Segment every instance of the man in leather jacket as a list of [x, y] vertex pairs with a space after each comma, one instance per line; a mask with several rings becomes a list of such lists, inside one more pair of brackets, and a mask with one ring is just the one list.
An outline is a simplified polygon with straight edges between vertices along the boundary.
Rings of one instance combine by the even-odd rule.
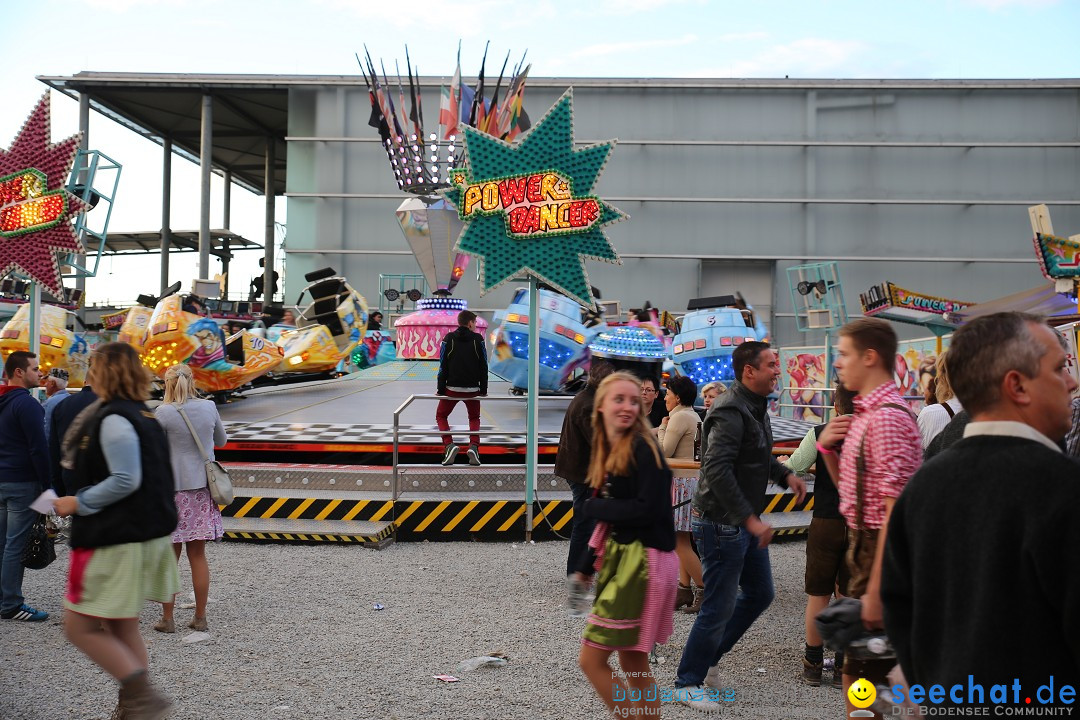
[[803, 482], [772, 455], [773, 438], [767, 410], [767, 399], [781, 373], [777, 356], [766, 342], [746, 342], [737, 347], [732, 358], [737, 381], [714, 402], [703, 423], [701, 476], [692, 512], [692, 530], [703, 565], [705, 592], [701, 608], [688, 638], [678, 670], [676, 684], [681, 702], [697, 709], [711, 711], [720, 710], [705, 686], [720, 687], [714, 667], [765, 609], [775, 596], [767, 548], [773, 529], [759, 518], [766, 504], [766, 488], [770, 480], [794, 491], [801, 502], [806, 493]]

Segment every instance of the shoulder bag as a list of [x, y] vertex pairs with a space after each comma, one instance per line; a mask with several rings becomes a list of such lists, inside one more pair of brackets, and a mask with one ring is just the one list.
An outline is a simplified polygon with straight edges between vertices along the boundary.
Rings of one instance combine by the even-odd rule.
[[196, 431], [182, 407], [176, 406], [176, 408], [186, 423], [196, 445], [203, 457], [207, 482], [212, 499], [219, 505], [226, 506], [232, 503], [234, 499], [234, 493], [231, 479], [228, 472], [220, 463], [211, 459], [202, 444]]
[[39, 515], [37, 520], [33, 524], [27, 537], [22, 559], [23, 566], [28, 569], [35, 570], [44, 569], [56, 559], [56, 552], [54, 544], [54, 538], [49, 536], [45, 515]]

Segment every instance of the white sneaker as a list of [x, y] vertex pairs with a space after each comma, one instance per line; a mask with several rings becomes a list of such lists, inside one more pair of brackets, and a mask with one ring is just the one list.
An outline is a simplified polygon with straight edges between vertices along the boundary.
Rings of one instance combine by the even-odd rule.
[[698, 686], [678, 687], [674, 688], [675, 702], [706, 713], [718, 713], [722, 710], [720, 703], [712, 698], [716, 696], [716, 691], [703, 685]]
[[718, 666], [711, 666], [709, 669], [704, 680], [704, 685], [711, 688], [718, 689], [718, 690], [722, 688]]

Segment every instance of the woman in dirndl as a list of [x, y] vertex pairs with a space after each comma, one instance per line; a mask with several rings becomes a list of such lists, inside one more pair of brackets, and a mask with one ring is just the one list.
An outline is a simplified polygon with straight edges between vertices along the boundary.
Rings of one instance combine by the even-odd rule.
[[[676, 553], [679, 559], [679, 582], [673, 609], [684, 608], [683, 613], [694, 614], [699, 611], [704, 593], [704, 584], [700, 560], [694, 549], [691, 530], [691, 504], [698, 485], [698, 476], [695, 470], [677, 469], [673, 481], [672, 502], [676, 535]], [[673, 376], [668, 380], [665, 401], [669, 415], [663, 420], [658, 433], [658, 439], [665, 458], [692, 462], [695, 458], [695, 445], [699, 437], [700, 420], [693, 406], [697, 395], [697, 386], [686, 376]], [[696, 586], [696, 591], [691, 588], [691, 580]]]
[[[595, 600], [583, 635], [579, 666], [609, 710], [659, 716], [660, 697], [649, 667], [648, 654], [655, 644], [666, 643], [673, 630], [672, 614], [678, 571], [671, 506], [672, 476], [642, 412], [640, 380], [626, 372], [615, 372], [599, 385], [594, 403], [592, 454], [587, 478], [596, 495], [584, 504], [584, 513], [598, 521], [587, 552], [579, 564], [577, 579], [583, 583], [596, 573]], [[618, 653], [621, 673], [613, 673], [608, 660], [613, 651]]]
[[100, 399], [76, 416], [62, 442], [62, 465], [74, 472], [73, 495], [58, 498], [53, 505], [60, 516], [73, 515], [70, 538], [71, 554], [65, 602], [64, 629], [69, 641], [121, 684], [113, 717], [128, 720], [156, 720], [167, 713], [172, 704], [148, 681], [148, 651], [139, 631], [139, 613], [146, 600], [169, 600], [178, 589], [179, 580], [170, 539], [177, 520], [167, 443], [163, 431], [144, 402], [149, 399], [151, 378], [132, 346], [114, 341], [97, 347], [92, 356], [88, 381]]
[[[164, 429], [168, 440], [175, 487], [175, 499], [179, 518], [172, 540], [177, 562], [185, 546], [190, 569], [195, 601], [195, 614], [188, 627], [197, 631], [207, 631], [206, 609], [209, 595], [210, 571], [205, 551], [206, 541], [218, 541], [224, 535], [221, 511], [210, 495], [205, 467], [205, 459], [191, 432], [196, 432], [210, 459], [214, 459], [213, 448], [223, 446], [228, 439], [216, 407], [212, 401], [198, 398], [191, 369], [186, 363], [171, 366], [165, 373], [164, 402], [154, 413]], [[163, 603], [163, 615], [153, 629], [167, 633], [175, 632], [174, 601]]]

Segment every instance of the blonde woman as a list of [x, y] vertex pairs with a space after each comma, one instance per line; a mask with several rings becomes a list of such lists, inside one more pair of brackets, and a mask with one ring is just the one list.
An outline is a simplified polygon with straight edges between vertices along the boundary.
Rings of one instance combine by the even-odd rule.
[[[578, 567], [577, 580], [584, 584], [597, 571], [594, 603], [583, 635], [579, 666], [609, 710], [628, 708], [639, 715], [659, 715], [660, 704], [647, 657], [654, 644], [667, 642], [673, 630], [672, 614], [678, 571], [671, 506], [672, 475], [643, 416], [641, 382], [630, 373], [615, 372], [603, 380], [597, 389], [594, 405], [592, 451], [587, 479], [596, 496], [584, 503], [584, 515], [598, 520], [589, 548]], [[618, 652], [621, 673], [613, 673], [608, 661], [612, 652]], [[630, 702], [617, 706], [613, 697], [616, 686]]]
[[[197, 398], [191, 369], [186, 364], [178, 364], [166, 370], [164, 403], [155, 410], [156, 418], [164, 429], [169, 443], [172, 471], [175, 483], [175, 498], [179, 519], [172, 540], [177, 562], [186, 545], [195, 597], [195, 616], [189, 625], [190, 629], [205, 631], [207, 627], [206, 610], [210, 580], [209, 566], [205, 553], [205, 542], [219, 540], [223, 534], [221, 514], [210, 493], [207, 483], [204, 459], [181, 412], [185, 414], [197, 433], [203, 446], [213, 459], [213, 448], [223, 446], [228, 439], [214, 402]], [[163, 604], [163, 616], [153, 629], [167, 633], [175, 632], [172, 601]]]
[[917, 421], [921, 436], [924, 451], [933, 439], [940, 433], [956, 414], [963, 409], [959, 399], [955, 397], [949, 381], [947, 365], [947, 352], [941, 352], [936, 361], [936, 380], [934, 388], [936, 403], [927, 405], [919, 413]]
[[702, 387], [701, 392], [704, 403], [705, 413], [707, 413], [718, 396], [724, 394], [727, 390], [726, 386], [722, 383], [718, 381], [708, 383]]
[[83, 410], [72, 422], [62, 444], [62, 466], [73, 472], [68, 489], [75, 494], [55, 499], [54, 508], [58, 516], [72, 515], [70, 564], [65, 597], [64, 630], [70, 642], [120, 683], [119, 704], [112, 716], [133, 720], [157, 720], [167, 713], [172, 704], [149, 683], [147, 647], [139, 631], [139, 613], [146, 600], [163, 601], [175, 596], [179, 583], [175, 561], [170, 549], [170, 535], [177, 523], [166, 439], [159, 424], [154, 422], [145, 403], [149, 396], [151, 378], [132, 346], [114, 341], [97, 347], [91, 359], [90, 380], [99, 399]]

